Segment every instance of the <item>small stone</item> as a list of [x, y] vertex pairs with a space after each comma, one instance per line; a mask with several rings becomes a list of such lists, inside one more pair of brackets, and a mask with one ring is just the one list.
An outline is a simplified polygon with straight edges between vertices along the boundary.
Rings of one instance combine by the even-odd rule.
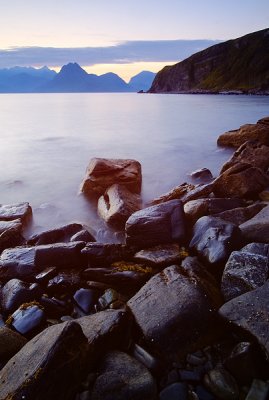
[[77, 305], [87, 314], [88, 314], [95, 304], [98, 297], [98, 291], [91, 289], [86, 289], [82, 288], [78, 290], [77, 290], [74, 295], [74, 299]]
[[197, 170], [196, 170], [191, 173], [190, 175], [192, 178], [204, 183], [205, 183], [213, 179], [213, 176], [211, 172], [208, 168], [202, 168]]
[[42, 272], [37, 275], [36, 274], [35, 280], [38, 282], [42, 283], [46, 283], [47, 282], [57, 274], [57, 269], [54, 267], [49, 267], [45, 269]]
[[138, 344], [134, 344], [131, 355], [138, 361], [144, 365], [149, 370], [154, 372], [158, 372], [161, 368], [160, 363], [158, 359], [154, 357]]
[[164, 388], [159, 394], [159, 399], [162, 400], [188, 400], [188, 388], [186, 384], [184, 383], [174, 383]]
[[201, 373], [198, 372], [200, 371], [180, 370], [179, 369], [180, 376], [180, 378], [182, 381], [186, 381], [190, 383], [198, 383], [200, 382], [202, 377]]
[[239, 390], [235, 380], [225, 369], [221, 368], [216, 368], [208, 372], [204, 379], [205, 384], [208, 389], [218, 398], [222, 400], [238, 400]]
[[18, 310], [13, 313], [11, 317], [11, 326], [19, 333], [23, 335], [27, 335], [32, 333], [41, 327], [45, 320], [45, 312], [41, 309], [39, 305], [33, 305], [32, 306], [30, 302], [28, 306], [27, 304], [21, 306]]
[[154, 266], [158, 268], [178, 263], [181, 260], [188, 255], [187, 250], [174, 243], [175, 244], [166, 244], [149, 248], [144, 250], [141, 250], [134, 255], [134, 259], [138, 262], [147, 263]]
[[88, 242], [94, 242], [96, 241], [94, 237], [88, 230], [84, 229], [82, 230], [81, 230], [72, 236], [70, 239], [71, 242], [82, 241], [87, 243]]

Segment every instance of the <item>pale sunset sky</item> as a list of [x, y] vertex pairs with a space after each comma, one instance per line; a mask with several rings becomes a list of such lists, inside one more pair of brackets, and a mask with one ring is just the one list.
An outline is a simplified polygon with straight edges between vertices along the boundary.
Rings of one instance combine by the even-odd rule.
[[77, 62], [89, 72], [99, 74], [110, 72], [117, 73], [128, 82], [130, 77], [143, 70], [159, 71], [164, 65], [173, 64], [190, 55], [217, 42], [235, 38], [251, 32], [267, 28], [269, 24], [269, 0], [169, 0], [163, 1], [147, 0], [26, 0], [0, 0], [0, 68], [11, 67], [18, 65], [40, 67], [46, 65], [57, 70], [63, 65], [69, 62]]

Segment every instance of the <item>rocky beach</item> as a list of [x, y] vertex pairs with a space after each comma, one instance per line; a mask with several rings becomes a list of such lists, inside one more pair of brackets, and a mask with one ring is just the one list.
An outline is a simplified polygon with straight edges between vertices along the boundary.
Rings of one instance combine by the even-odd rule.
[[222, 167], [219, 176], [213, 177], [211, 172], [204, 166], [190, 174], [197, 184], [183, 183], [145, 205], [141, 200], [142, 168], [137, 160], [95, 158], [91, 160], [81, 187], [81, 194], [96, 206], [100, 217], [123, 238], [122, 244], [97, 242], [94, 233], [80, 223], [72, 221], [67, 225], [37, 234], [25, 240], [24, 233], [32, 220], [32, 209], [29, 203], [0, 205], [0, 305], [0, 400], [208, 400], [267, 400], [269, 396], [269, 117], [264, 117], [255, 124], [248, 124], [219, 136], [217, 145], [233, 147], [236, 151]]

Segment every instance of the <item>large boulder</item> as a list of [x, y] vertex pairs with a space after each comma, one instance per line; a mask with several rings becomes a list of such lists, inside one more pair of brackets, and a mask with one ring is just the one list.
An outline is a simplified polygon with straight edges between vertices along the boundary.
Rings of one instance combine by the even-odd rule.
[[240, 225], [240, 229], [244, 238], [248, 242], [252, 242], [269, 243], [269, 206], [262, 209], [262, 210], [252, 218]]
[[218, 264], [226, 262], [232, 251], [241, 246], [241, 234], [240, 230], [236, 225], [214, 217], [208, 216], [204, 216], [197, 221], [193, 228], [193, 236], [190, 244], [190, 248], [194, 249], [199, 255], [205, 259], [212, 265]]
[[58, 243], [65, 242], [69, 242], [72, 236], [79, 232], [84, 228], [81, 224], [73, 223], [72, 223], [67, 225], [47, 231], [42, 232], [38, 234], [34, 235], [28, 240], [28, 244], [31, 245], [38, 245]]
[[223, 166], [220, 173], [222, 173], [239, 162], [250, 164], [261, 169], [265, 171], [269, 168], [269, 147], [263, 144], [258, 141], [248, 141], [241, 145], [235, 152], [232, 156]]
[[262, 286], [249, 292], [243, 294], [229, 301], [222, 306], [219, 311], [220, 316], [226, 320], [230, 325], [239, 328], [244, 332], [250, 334], [255, 337], [261, 346], [266, 352], [269, 358], [269, 343], [268, 339], [269, 323], [269, 280]]
[[141, 166], [139, 162], [135, 160], [125, 159], [113, 159], [93, 158], [90, 162], [83, 182], [82, 183], [81, 190], [86, 196], [103, 195], [107, 188], [114, 184], [120, 184], [124, 186], [133, 193], [140, 193], [142, 180], [141, 170]]
[[206, 343], [210, 335], [214, 335], [216, 324], [214, 309], [218, 308], [220, 304], [219, 299], [220, 296], [212, 296], [211, 282], [201, 279], [195, 274], [188, 275], [187, 270], [182, 270], [177, 266], [170, 266], [151, 278], [129, 301], [128, 305], [133, 314], [138, 325], [142, 332], [145, 339], [154, 352], [161, 355], [165, 359], [174, 360], [187, 354], [190, 350], [195, 349]]
[[114, 184], [106, 190], [106, 192], [99, 198], [98, 203], [98, 212], [101, 217], [109, 224], [114, 226], [120, 228], [124, 227], [125, 223], [131, 214], [141, 209], [141, 199], [139, 195], [131, 192], [122, 185]]
[[185, 238], [185, 224], [183, 207], [181, 201], [177, 200], [173, 200], [138, 211], [129, 218], [126, 223], [126, 244], [144, 248], [165, 243], [178, 242], [183, 242]]
[[94, 384], [91, 397], [92, 400], [124, 400], [128, 399], [137, 400], [156, 400], [157, 394], [157, 385], [148, 369], [128, 354], [118, 351], [112, 351], [106, 355], [99, 365], [99, 370], [100, 372]]
[[87, 353], [87, 341], [79, 325], [74, 322], [69, 322], [49, 327], [31, 340], [12, 358], [0, 372], [0, 399], [3, 400], [11, 399], [16, 400], [26, 399], [45, 400], [72, 400], [77, 391], [79, 385], [85, 374], [85, 356]]
[[217, 143], [220, 146], [224, 146], [239, 147], [244, 143], [249, 140], [257, 140], [265, 145], [269, 145], [269, 128], [268, 124], [259, 122], [261, 123], [255, 124], [246, 124], [242, 126], [238, 129], [229, 131], [219, 136]]
[[266, 174], [260, 169], [249, 164], [243, 163], [238, 163], [228, 169], [217, 178], [213, 181], [213, 191], [216, 196], [221, 197], [237, 197], [241, 198], [246, 197], [254, 198], [258, 196], [258, 193], [267, 187], [269, 183], [269, 180]]
[[85, 263], [83, 255], [81, 254], [81, 250], [84, 248], [85, 244], [84, 242], [70, 242], [68, 243], [60, 243], [44, 245], [36, 246], [35, 260], [35, 264], [38, 269], [43, 269], [47, 267], [53, 266], [61, 268], [72, 267], [70, 268], [83, 267]]
[[19, 219], [24, 223], [28, 222], [28, 221], [32, 216], [32, 210], [29, 204], [30, 203], [25, 202], [23, 203], [19, 203], [11, 205], [0, 205], [0, 220], [3, 221], [9, 221]]

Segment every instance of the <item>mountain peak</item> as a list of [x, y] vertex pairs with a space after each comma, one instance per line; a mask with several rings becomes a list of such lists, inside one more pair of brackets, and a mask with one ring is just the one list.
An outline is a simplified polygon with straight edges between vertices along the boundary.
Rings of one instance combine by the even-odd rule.
[[88, 75], [86, 71], [85, 70], [81, 68], [79, 64], [75, 62], [73, 63], [70, 62], [62, 67], [59, 73], [60, 74], [74, 74], [79, 75], [77, 74], [84, 75]]

